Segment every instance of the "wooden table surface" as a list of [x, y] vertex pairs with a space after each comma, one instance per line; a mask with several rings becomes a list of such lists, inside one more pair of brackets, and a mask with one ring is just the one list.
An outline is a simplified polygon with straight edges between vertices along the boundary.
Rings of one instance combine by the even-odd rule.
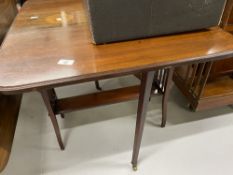
[[[117, 75], [135, 73], [140, 71], [197, 61], [208, 61], [208, 59], [219, 59], [233, 56], [233, 37], [219, 28], [214, 28], [197, 32], [138, 40], [94, 46], [89, 30], [89, 24], [85, 14], [85, 8], [82, 0], [44, 0], [43, 2], [36, 0], [29, 0], [25, 4], [21, 11], [14, 22], [3, 44], [0, 55], [0, 92], [5, 93], [11, 93], [22, 92], [40, 88], [53, 87], [89, 80]], [[62, 59], [74, 60], [74, 65], [59, 65], [58, 62]]]

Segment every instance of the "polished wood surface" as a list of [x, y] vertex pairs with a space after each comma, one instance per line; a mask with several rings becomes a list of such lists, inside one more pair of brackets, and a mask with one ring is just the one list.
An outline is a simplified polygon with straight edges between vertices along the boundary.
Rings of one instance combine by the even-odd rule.
[[21, 102], [21, 95], [7, 96], [0, 95], [0, 142], [0, 172], [3, 171], [3, 170], [7, 164], [11, 151], [14, 135], [17, 122], [18, 116], [19, 111]]
[[[129, 74], [138, 72], [142, 70], [197, 61], [206, 61], [209, 59], [217, 59], [233, 56], [233, 37], [229, 34], [218, 28], [191, 33], [132, 41], [102, 45], [98, 46], [92, 44], [87, 21], [83, 4], [81, 0], [46, 0], [42, 2], [35, 0], [31, 0], [26, 2], [14, 23], [3, 45], [2, 51], [0, 55], [0, 72], [1, 76], [0, 81], [0, 91], [7, 93], [12, 92], [29, 90], [47, 87], [47, 86], [54, 87], [62, 85], [74, 83], [79, 81], [109, 76], [115, 74]], [[76, 62], [70, 66], [58, 65], [59, 59], [72, 59]]]
[[15, 0], [0, 0], [0, 45], [12, 22], [17, 13], [16, 2]]

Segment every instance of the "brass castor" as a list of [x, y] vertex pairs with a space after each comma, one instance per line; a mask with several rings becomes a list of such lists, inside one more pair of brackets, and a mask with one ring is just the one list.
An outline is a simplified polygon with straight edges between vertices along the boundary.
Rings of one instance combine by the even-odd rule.
[[133, 171], [137, 171], [138, 170], [137, 165], [133, 165], [133, 167], [132, 165]]

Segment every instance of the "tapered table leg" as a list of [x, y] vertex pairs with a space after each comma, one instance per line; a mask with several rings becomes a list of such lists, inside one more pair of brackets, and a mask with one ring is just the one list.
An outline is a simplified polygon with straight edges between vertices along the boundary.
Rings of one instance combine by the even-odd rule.
[[56, 135], [59, 145], [61, 150], [64, 150], [64, 145], [62, 140], [60, 131], [59, 127], [55, 113], [55, 104], [56, 98], [54, 89], [50, 89], [52, 90], [44, 90], [40, 91], [41, 94], [48, 111], [49, 115], [53, 125]]
[[[51, 95], [50, 95], [53, 102], [54, 104], [55, 102], [58, 98], [56, 93], [55, 90], [56, 89], [50, 89], [49, 92]], [[60, 114], [61, 118], [63, 118], [64, 120], [65, 116], [64, 114]]]
[[173, 81], [172, 81], [174, 70], [174, 68], [170, 68], [166, 71], [168, 71], [167, 74], [165, 86], [165, 90], [163, 95], [162, 104], [162, 120], [161, 127], [165, 127], [167, 119], [167, 108], [168, 98], [173, 85]]
[[149, 71], [151, 72], [146, 72], [142, 74], [141, 84], [139, 98], [137, 114], [137, 118], [136, 125], [134, 143], [132, 161], [132, 165], [134, 170], [137, 170], [137, 164], [139, 152], [140, 147], [142, 138], [145, 120], [146, 116], [147, 108], [149, 101], [150, 98], [152, 85], [154, 77], [155, 71]]

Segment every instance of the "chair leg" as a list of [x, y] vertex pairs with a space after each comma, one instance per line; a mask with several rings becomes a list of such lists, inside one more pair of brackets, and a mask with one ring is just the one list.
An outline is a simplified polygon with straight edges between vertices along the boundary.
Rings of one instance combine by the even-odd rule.
[[172, 77], [173, 79], [174, 68], [170, 68], [166, 71], [168, 71], [167, 73], [166, 82], [165, 89], [162, 101], [162, 120], [161, 127], [165, 127], [166, 126], [167, 116], [167, 108], [168, 98], [170, 94], [171, 89], [172, 89], [173, 84]]
[[95, 83], [96, 89], [100, 91], [102, 91], [102, 88], [101, 88], [98, 80], [96, 80]]
[[52, 90], [44, 90], [40, 91], [41, 94], [47, 109], [49, 114], [49, 116], [53, 125], [58, 142], [61, 150], [64, 150], [64, 145], [62, 140], [60, 131], [56, 116], [54, 110], [55, 112], [55, 105], [56, 95], [54, 89], [50, 89]]
[[139, 151], [141, 143], [143, 132], [146, 115], [147, 111], [147, 107], [149, 103], [149, 97], [150, 99], [152, 85], [155, 72], [156, 71], [149, 71], [151, 72], [146, 72], [142, 74], [141, 84], [139, 98], [137, 114], [137, 118], [136, 125], [133, 151], [132, 162], [131, 161], [134, 170], [137, 170], [137, 166]]
[[65, 115], [63, 114], [59, 114], [62, 116], [60, 117], [64, 119], [65, 117]]

